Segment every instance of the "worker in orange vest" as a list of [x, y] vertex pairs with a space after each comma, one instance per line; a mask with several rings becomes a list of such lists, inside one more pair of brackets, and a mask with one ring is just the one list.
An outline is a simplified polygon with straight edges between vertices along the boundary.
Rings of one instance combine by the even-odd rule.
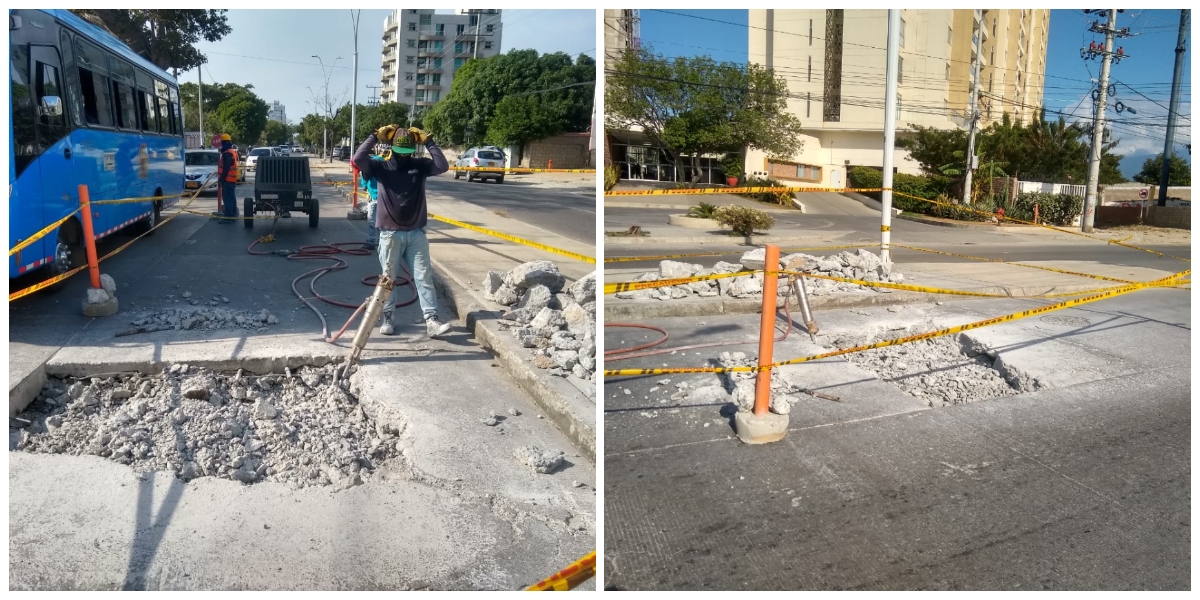
[[233, 218], [219, 219], [218, 224], [234, 224], [234, 218], [238, 217], [238, 210], [236, 202], [236, 185], [238, 178], [239, 158], [237, 152], [233, 147], [231, 137], [224, 133], [220, 135], [221, 145], [221, 153], [218, 168], [218, 184], [220, 188], [221, 203], [223, 210], [223, 216]]

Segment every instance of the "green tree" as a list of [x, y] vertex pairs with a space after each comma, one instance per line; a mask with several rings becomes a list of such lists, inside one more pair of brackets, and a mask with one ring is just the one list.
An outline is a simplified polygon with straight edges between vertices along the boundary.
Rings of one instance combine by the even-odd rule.
[[230, 134], [236, 144], [249, 145], [258, 141], [267, 123], [268, 105], [251, 92], [244, 92], [236, 95], [221, 103], [217, 111], [217, 115], [224, 125], [225, 132]]
[[[203, 104], [205, 132], [220, 132], [225, 127], [217, 115], [221, 105], [226, 101], [239, 94], [250, 94], [254, 96], [252, 84], [242, 85], [231, 83], [223, 84], [205, 84], [203, 91], [204, 100]], [[195, 131], [199, 130], [198, 109], [199, 100], [198, 95], [199, 87], [196, 83], [188, 82], [179, 86], [181, 106], [184, 114], [185, 129], [189, 131]]]
[[289, 128], [286, 124], [272, 120], [268, 120], [259, 137], [258, 142], [260, 144], [275, 146], [291, 142], [291, 133]]
[[207, 59], [195, 46], [201, 39], [211, 42], [219, 41], [232, 31], [227, 22], [226, 10], [178, 9], [71, 9], [80, 17], [110, 32], [137, 53], [164, 70], [175, 69], [187, 70], [203, 64]]
[[749, 148], [757, 148], [772, 156], [791, 157], [801, 149], [801, 122], [787, 110], [787, 82], [769, 69], [753, 64], [744, 67], [732, 62], [718, 63], [709, 57], [679, 57], [670, 59], [643, 48], [623, 53], [606, 79], [605, 100], [606, 126], [615, 129], [640, 129], [657, 145], [663, 148], [681, 170], [686, 156], [691, 158], [693, 184], [700, 179], [699, 160], [703, 154], [742, 152]]
[[312, 114], [308, 114], [302, 118], [298, 127], [301, 143], [306, 146], [312, 148], [320, 148], [322, 145], [325, 119], [320, 115]]
[[[1170, 162], [1170, 171], [1168, 181], [1168, 186], [1190, 186], [1190, 163], [1172, 152]], [[1141, 172], [1134, 176], [1134, 181], [1146, 184], [1156, 185], [1160, 183], [1163, 160], [1163, 154], [1162, 153], [1144, 162]]]
[[439, 140], [452, 144], [468, 142], [466, 128], [471, 127], [470, 141], [482, 140], [498, 145], [519, 145], [563, 132], [587, 131], [592, 109], [596, 62], [590, 57], [581, 55], [574, 60], [566, 53], [540, 54], [531, 50], [517, 50], [487, 58], [468, 61], [455, 75], [453, 85], [447, 96], [423, 114], [423, 125]]
[[[958, 176], [962, 174], [961, 168], [968, 139], [967, 131], [960, 129], [941, 129], [914, 124], [910, 124], [907, 131], [897, 136], [896, 147], [908, 150], [910, 159], [918, 163], [923, 173], [927, 175], [942, 174]], [[958, 165], [951, 174], [942, 168], [951, 165]]]
[[403, 127], [407, 125], [409, 109], [407, 105], [396, 102], [386, 102], [373, 107], [366, 107], [360, 106], [358, 114], [358, 134], [356, 138], [359, 142], [378, 129], [386, 125], [393, 124]]

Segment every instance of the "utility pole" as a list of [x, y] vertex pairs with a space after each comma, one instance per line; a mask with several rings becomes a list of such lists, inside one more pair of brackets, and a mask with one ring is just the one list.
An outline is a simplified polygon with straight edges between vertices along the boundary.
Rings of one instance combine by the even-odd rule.
[[882, 185], [883, 189], [881, 194], [882, 206], [881, 237], [880, 257], [884, 263], [890, 263], [890, 229], [892, 200], [893, 168], [895, 140], [899, 55], [899, 31], [901, 24], [900, 9], [888, 9], [888, 32], [887, 37], [884, 136]]
[[359, 19], [361, 15], [361, 8], [356, 15], [352, 9], [353, 28], [354, 34], [354, 51], [353, 62], [352, 83], [353, 89], [352, 93], [351, 114], [350, 146], [352, 149], [356, 148], [356, 117], [357, 95], [357, 75], [358, 53], [357, 39]]
[[962, 203], [969, 206], [972, 202], [973, 171], [976, 167], [975, 150], [975, 142], [980, 114], [978, 109], [979, 97], [979, 77], [981, 52], [983, 19], [981, 14], [980, 23], [980, 29], [973, 32], [975, 39], [975, 55], [973, 63], [972, 88], [970, 103], [971, 117], [967, 153], [965, 159], [964, 187]]
[[474, 16], [475, 24], [474, 39], [473, 50], [473, 54], [472, 58], [475, 59], [478, 57], [479, 33], [479, 29], [481, 25], [480, 13], [476, 13]]
[[1110, 68], [1113, 56], [1113, 40], [1116, 33], [1116, 16], [1119, 9], [1107, 9], [1100, 12], [1101, 16], [1107, 16], [1107, 24], [1102, 27], [1095, 21], [1092, 26], [1092, 31], [1105, 33], [1104, 51], [1096, 53], [1102, 54], [1102, 62], [1097, 100], [1096, 117], [1094, 121], [1086, 191], [1081, 227], [1083, 232], [1090, 233], [1093, 229], [1097, 199], [1098, 181], [1102, 154], [1105, 111], [1108, 93]]
[[202, 148], [204, 144], [203, 112], [202, 76], [201, 71], [202, 66], [198, 65], [197, 67], [198, 83], [198, 109], [199, 129], [201, 144]]
[[1175, 55], [1174, 73], [1167, 125], [1162, 168], [1158, 193], [1158, 206], [1166, 206], [1167, 193], [1169, 181], [1171, 158], [1173, 154], [1173, 140], [1175, 131], [1184, 58], [1190, 13], [1189, 9], [1182, 9], [1180, 16], [1180, 22]]
[[378, 106], [378, 100], [377, 95], [375, 90], [381, 89], [383, 86], [377, 86], [367, 85], [366, 88], [372, 90], [370, 99], [368, 101], [368, 105], [373, 106]]

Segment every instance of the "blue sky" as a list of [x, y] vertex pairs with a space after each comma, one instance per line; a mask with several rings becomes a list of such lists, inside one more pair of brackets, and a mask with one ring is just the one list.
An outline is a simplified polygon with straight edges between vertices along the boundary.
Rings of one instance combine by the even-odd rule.
[[[1142, 34], [1119, 42], [1130, 57], [1111, 67], [1111, 79], [1130, 85], [1134, 90], [1117, 83], [1117, 99], [1138, 113], [1115, 114], [1111, 100], [1105, 117], [1113, 122], [1113, 136], [1120, 141], [1118, 152], [1127, 156], [1121, 168], [1128, 175], [1138, 172], [1144, 159], [1162, 152], [1166, 120], [1179, 18], [1179, 10], [1128, 10], [1117, 17], [1117, 28], [1130, 27], [1132, 32]], [[734, 24], [723, 24], [656, 10], [641, 10], [641, 37], [657, 52], [671, 56], [692, 55], [709, 55], [718, 60], [746, 62], [748, 50], [748, 10], [678, 10], [671, 11]], [[1088, 24], [1099, 17], [1083, 15], [1082, 10], [1052, 10], [1047, 58], [1047, 72], [1044, 104], [1048, 109], [1064, 112], [1090, 121], [1091, 107], [1088, 97], [1092, 78], [1099, 78], [1100, 62], [1081, 60], [1078, 49], [1093, 40], [1103, 43], [1103, 36], [1087, 32]], [[1191, 50], [1189, 37], [1185, 63], [1175, 151], [1188, 158], [1182, 143], [1190, 143], [1190, 116]]]
[[[209, 63], [202, 68], [204, 82], [253, 84], [255, 92], [268, 103], [277, 100], [285, 104], [289, 120], [297, 121], [314, 110], [310, 88], [323, 95], [324, 77], [315, 55], [319, 55], [330, 75], [329, 92], [332, 99], [351, 98], [351, 66], [355, 49], [351, 10], [234, 10], [226, 13], [233, 32], [217, 43], [201, 42], [197, 47], [207, 54]], [[574, 56], [583, 53], [596, 58], [596, 10], [504, 9], [502, 14], [503, 32], [500, 51], [532, 48], [542, 53], [562, 51]], [[373, 92], [368, 86], [380, 86], [383, 23], [391, 10], [363, 9], [359, 21], [358, 46], [359, 58], [358, 103], [365, 104]], [[180, 74], [180, 82], [195, 82], [198, 74], [194, 70]], [[454, 10], [437, 10], [448, 14]]]

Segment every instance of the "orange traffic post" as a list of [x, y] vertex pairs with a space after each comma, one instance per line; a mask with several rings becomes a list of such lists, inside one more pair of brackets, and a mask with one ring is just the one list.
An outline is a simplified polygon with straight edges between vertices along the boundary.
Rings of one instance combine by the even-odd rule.
[[549, 159], [547, 163], [547, 169], [553, 169], [553, 160], [551, 159]]
[[352, 193], [352, 210], [357, 210], [357, 203], [359, 184], [359, 173], [356, 165], [352, 165], [352, 176], [353, 180], [352, 185], [353, 190]]
[[[763, 300], [760, 324], [760, 334], [758, 358], [758, 364], [760, 368], [771, 364], [773, 359], [774, 326], [776, 317], [776, 306], [780, 248], [774, 245], [766, 245], [765, 255], [763, 287]], [[771, 369], [763, 369], [757, 372], [755, 392], [754, 415], [760, 417], [768, 413], [771, 391]]]
[[219, 180], [216, 187], [217, 191], [217, 201], [216, 214], [221, 215], [223, 214], [222, 207], [222, 195], [221, 191], [223, 186], [220, 184]]
[[95, 289], [101, 289], [100, 273], [98, 267], [98, 258], [95, 245], [95, 240], [88, 188], [85, 184], [79, 184], [78, 189], [80, 198], [83, 233], [91, 285]]

